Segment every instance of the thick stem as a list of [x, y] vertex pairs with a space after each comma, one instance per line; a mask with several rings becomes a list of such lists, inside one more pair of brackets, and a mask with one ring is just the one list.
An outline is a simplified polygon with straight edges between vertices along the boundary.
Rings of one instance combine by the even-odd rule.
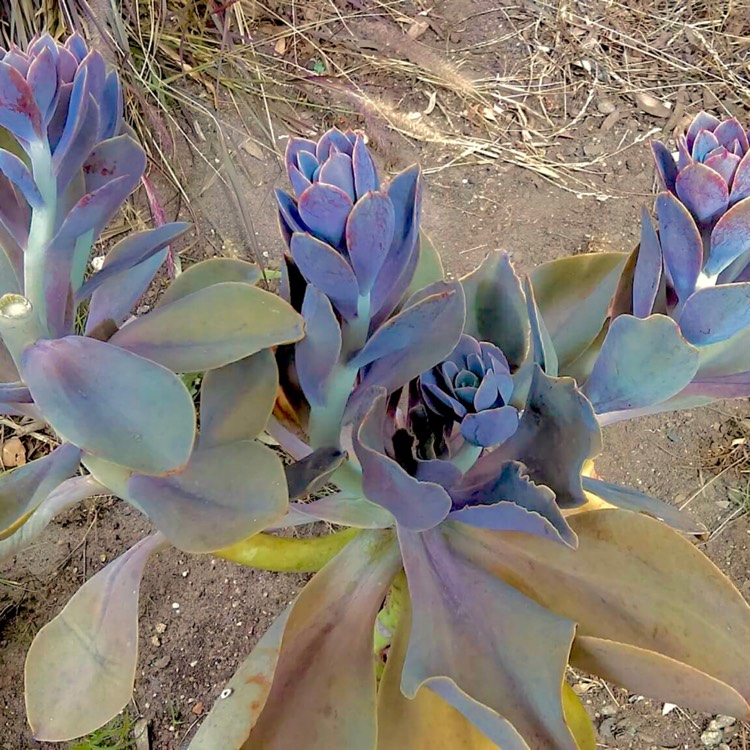
[[25, 293], [31, 302], [42, 327], [46, 318], [44, 288], [44, 273], [46, 253], [55, 231], [57, 200], [57, 185], [52, 165], [52, 158], [49, 146], [46, 140], [34, 143], [30, 153], [33, 176], [43, 200], [42, 206], [32, 209], [32, 214], [27, 246], [24, 253], [24, 267]]
[[293, 538], [281, 537], [260, 533], [214, 553], [215, 555], [248, 567], [276, 572], [317, 572], [362, 531], [351, 527], [340, 531], [320, 537]]
[[14, 294], [4, 294], [0, 300], [0, 336], [15, 362], [16, 367], [20, 369], [20, 361], [21, 355], [26, 348], [38, 340], [43, 334], [40, 322], [30, 301], [25, 296]]

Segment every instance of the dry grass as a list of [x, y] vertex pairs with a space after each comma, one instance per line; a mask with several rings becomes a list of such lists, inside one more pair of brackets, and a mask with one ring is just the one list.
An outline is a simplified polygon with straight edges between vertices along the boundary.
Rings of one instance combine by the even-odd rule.
[[[450, 3], [436, 9], [420, 0], [371, 0], [345, 3], [329, 0], [124, 0], [118, 5], [105, 0], [9, 0], [17, 9], [14, 23], [0, 21], [3, 36], [22, 40], [43, 23], [58, 31], [65, 26], [80, 29], [121, 68], [130, 96], [131, 116], [155, 161], [181, 191], [182, 178], [173, 161], [175, 139], [184, 139], [203, 159], [201, 121], [213, 122], [225, 155], [248, 143], [258, 153], [278, 153], [277, 131], [314, 132], [324, 123], [363, 121], [386, 155], [395, 138], [431, 144], [428, 172], [467, 162], [509, 162], [530, 170], [566, 189], [595, 195], [589, 179], [609, 159], [657, 132], [669, 133], [683, 123], [685, 117], [704, 107], [745, 116], [750, 102], [750, 3], [746, 0], [706, 0], [680, 4], [664, 0], [521, 0], [516, 4], [497, 4], [464, 17], [449, 17]], [[619, 116], [636, 115], [654, 127], [626, 133], [615, 148], [591, 158], [561, 156], [558, 146], [588, 120], [603, 121], [597, 106], [604, 98], [614, 101], [615, 112], [607, 117], [610, 127]], [[224, 165], [214, 175], [233, 189]], [[643, 109], [662, 110], [654, 120]]]

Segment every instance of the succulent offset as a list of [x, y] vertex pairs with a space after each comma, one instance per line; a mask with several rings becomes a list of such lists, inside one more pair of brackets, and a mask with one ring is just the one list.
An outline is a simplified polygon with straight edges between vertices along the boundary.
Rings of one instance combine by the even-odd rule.
[[[28, 718], [39, 740], [70, 740], [106, 722], [130, 701], [137, 662], [138, 585], [150, 556], [167, 544], [269, 569], [317, 572], [272, 626], [232, 680], [190, 743], [191, 750], [399, 750], [403, 748], [502, 750], [593, 750], [595, 734], [579, 700], [563, 679], [569, 663], [641, 694], [702, 710], [750, 718], [750, 666], [743, 643], [750, 637], [750, 610], [734, 588], [684, 536], [702, 528], [670, 505], [595, 477], [590, 464], [601, 450], [601, 423], [669, 405], [689, 385], [705, 388], [707, 362], [729, 360], [721, 341], [691, 341], [687, 313], [706, 289], [738, 286], [720, 277], [748, 248], [721, 270], [703, 266], [689, 288], [669, 242], [674, 217], [688, 215], [710, 255], [716, 229], [744, 203], [707, 218], [702, 186], [685, 201], [693, 162], [722, 176], [730, 196], [737, 185], [745, 141], [704, 117], [685, 141], [671, 192], [658, 199], [670, 208], [636, 253], [579, 256], [549, 263], [521, 281], [504, 253], [495, 253], [462, 281], [445, 281], [437, 252], [420, 232], [421, 176], [414, 166], [382, 185], [362, 134], [332, 129], [317, 141], [292, 137], [285, 156], [293, 194], [277, 193], [284, 252], [281, 300], [256, 286], [258, 268], [240, 261], [213, 258], [178, 275], [151, 312], [135, 319], [130, 314], [185, 225], [168, 225], [131, 235], [110, 249], [96, 273], [89, 266], [92, 244], [144, 173], [144, 154], [124, 130], [118, 81], [76, 36], [62, 47], [45, 37], [0, 61], [0, 123], [13, 138], [0, 154], [0, 191], [13, 200], [0, 204], [0, 331], [5, 347], [3, 410], [46, 420], [63, 442], [51, 455], [0, 477], [0, 554], [19, 550], [61, 509], [90, 494], [114, 493], [145, 513], [158, 529], [93, 576], [33, 641], [26, 665]], [[329, 535], [290, 537], [267, 533], [321, 521], [347, 528]], [[713, 330], [732, 328], [727, 343], [747, 334], [748, 322], [719, 305]], [[199, 434], [192, 402], [179, 375], [202, 372]], [[266, 429], [295, 460], [283, 473], [278, 456], [254, 440]], [[720, 146], [698, 155], [707, 129]], [[651, 305], [642, 304], [645, 287], [657, 289]], [[328, 482], [336, 491], [314, 496]]]

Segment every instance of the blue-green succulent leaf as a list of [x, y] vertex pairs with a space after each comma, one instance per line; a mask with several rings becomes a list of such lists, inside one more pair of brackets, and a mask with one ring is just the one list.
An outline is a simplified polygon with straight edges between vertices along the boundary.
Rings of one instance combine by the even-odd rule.
[[704, 346], [724, 341], [750, 325], [750, 282], [723, 284], [698, 290], [687, 300], [678, 321], [681, 332], [687, 341], [695, 346]]

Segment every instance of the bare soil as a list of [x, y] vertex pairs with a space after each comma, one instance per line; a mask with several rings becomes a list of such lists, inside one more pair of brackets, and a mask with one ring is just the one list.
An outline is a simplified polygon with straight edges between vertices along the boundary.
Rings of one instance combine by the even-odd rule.
[[[575, 194], [531, 171], [497, 160], [487, 164], [445, 166], [456, 154], [444, 145], [418, 143], [390, 130], [387, 142], [372, 135], [372, 146], [385, 172], [397, 170], [418, 159], [427, 169], [424, 227], [441, 250], [448, 273], [457, 276], [474, 268], [488, 252], [500, 248], [510, 251], [519, 271], [526, 272], [541, 262], [575, 253], [631, 248], [637, 240], [639, 207], [652, 201], [653, 175], [649, 149], [645, 141], [604, 160], [586, 174], [593, 189]], [[149, 567], [141, 588], [140, 655], [134, 702], [129, 711], [148, 720], [153, 750], [178, 750], [188, 740], [234, 670], [274, 618], [305, 584], [305, 577], [252, 571], [206, 556], [189, 556], [173, 550], [162, 553]], [[621, 482], [689, 508], [713, 532], [703, 550], [750, 597], [750, 524], [741, 500], [750, 480], [747, 462], [720, 473], [739, 453], [730, 453], [733, 441], [746, 436], [749, 402], [742, 400], [623, 424], [605, 429], [605, 449], [596, 466], [603, 479]], [[0, 750], [22, 750], [53, 747], [33, 741], [24, 720], [23, 677], [24, 654], [37, 630], [58, 613], [80, 585], [149, 530], [149, 521], [121, 501], [101, 500], [76, 509], [57, 519], [35, 545], [0, 567]], [[285, 185], [278, 160], [238, 149], [233, 155], [247, 218], [252, 222], [253, 242], [227, 185], [212, 176], [219, 155], [210, 122], [202, 122], [204, 161], [185, 148], [180, 158], [197, 232], [184, 246], [183, 263], [222, 253], [263, 260], [270, 267], [277, 267], [282, 245], [276, 230], [273, 187]], [[599, 747], [620, 750], [705, 747], [700, 740], [712, 717], [666, 707], [573, 673], [570, 679], [599, 728]], [[564, 162], [595, 152], [606, 154], [664, 124], [623, 98], [616, 103], [623, 116], [603, 131], [605, 116], [594, 106], [550, 151]], [[419, 43], [444, 54], [496, 36], [506, 17], [486, 0], [448, 0], [436, 3], [431, 17], [441, 20], [420, 36]], [[498, 44], [470, 54], [466, 65], [482, 77], [512, 67], [514, 50]], [[377, 74], [371, 84], [390, 91], [394, 104], [407, 113], [416, 109], [415, 91]], [[735, 723], [724, 729], [724, 742], [735, 750], [747, 748], [747, 727]], [[319, 132], [331, 125], [362, 127], [358, 114], [334, 119], [325, 113], [312, 119]], [[458, 25], [462, 31], [456, 38], [438, 31]], [[458, 21], [481, 12], [481, 21], [459, 25]], [[177, 200], [167, 202], [168, 213], [176, 213]]]

